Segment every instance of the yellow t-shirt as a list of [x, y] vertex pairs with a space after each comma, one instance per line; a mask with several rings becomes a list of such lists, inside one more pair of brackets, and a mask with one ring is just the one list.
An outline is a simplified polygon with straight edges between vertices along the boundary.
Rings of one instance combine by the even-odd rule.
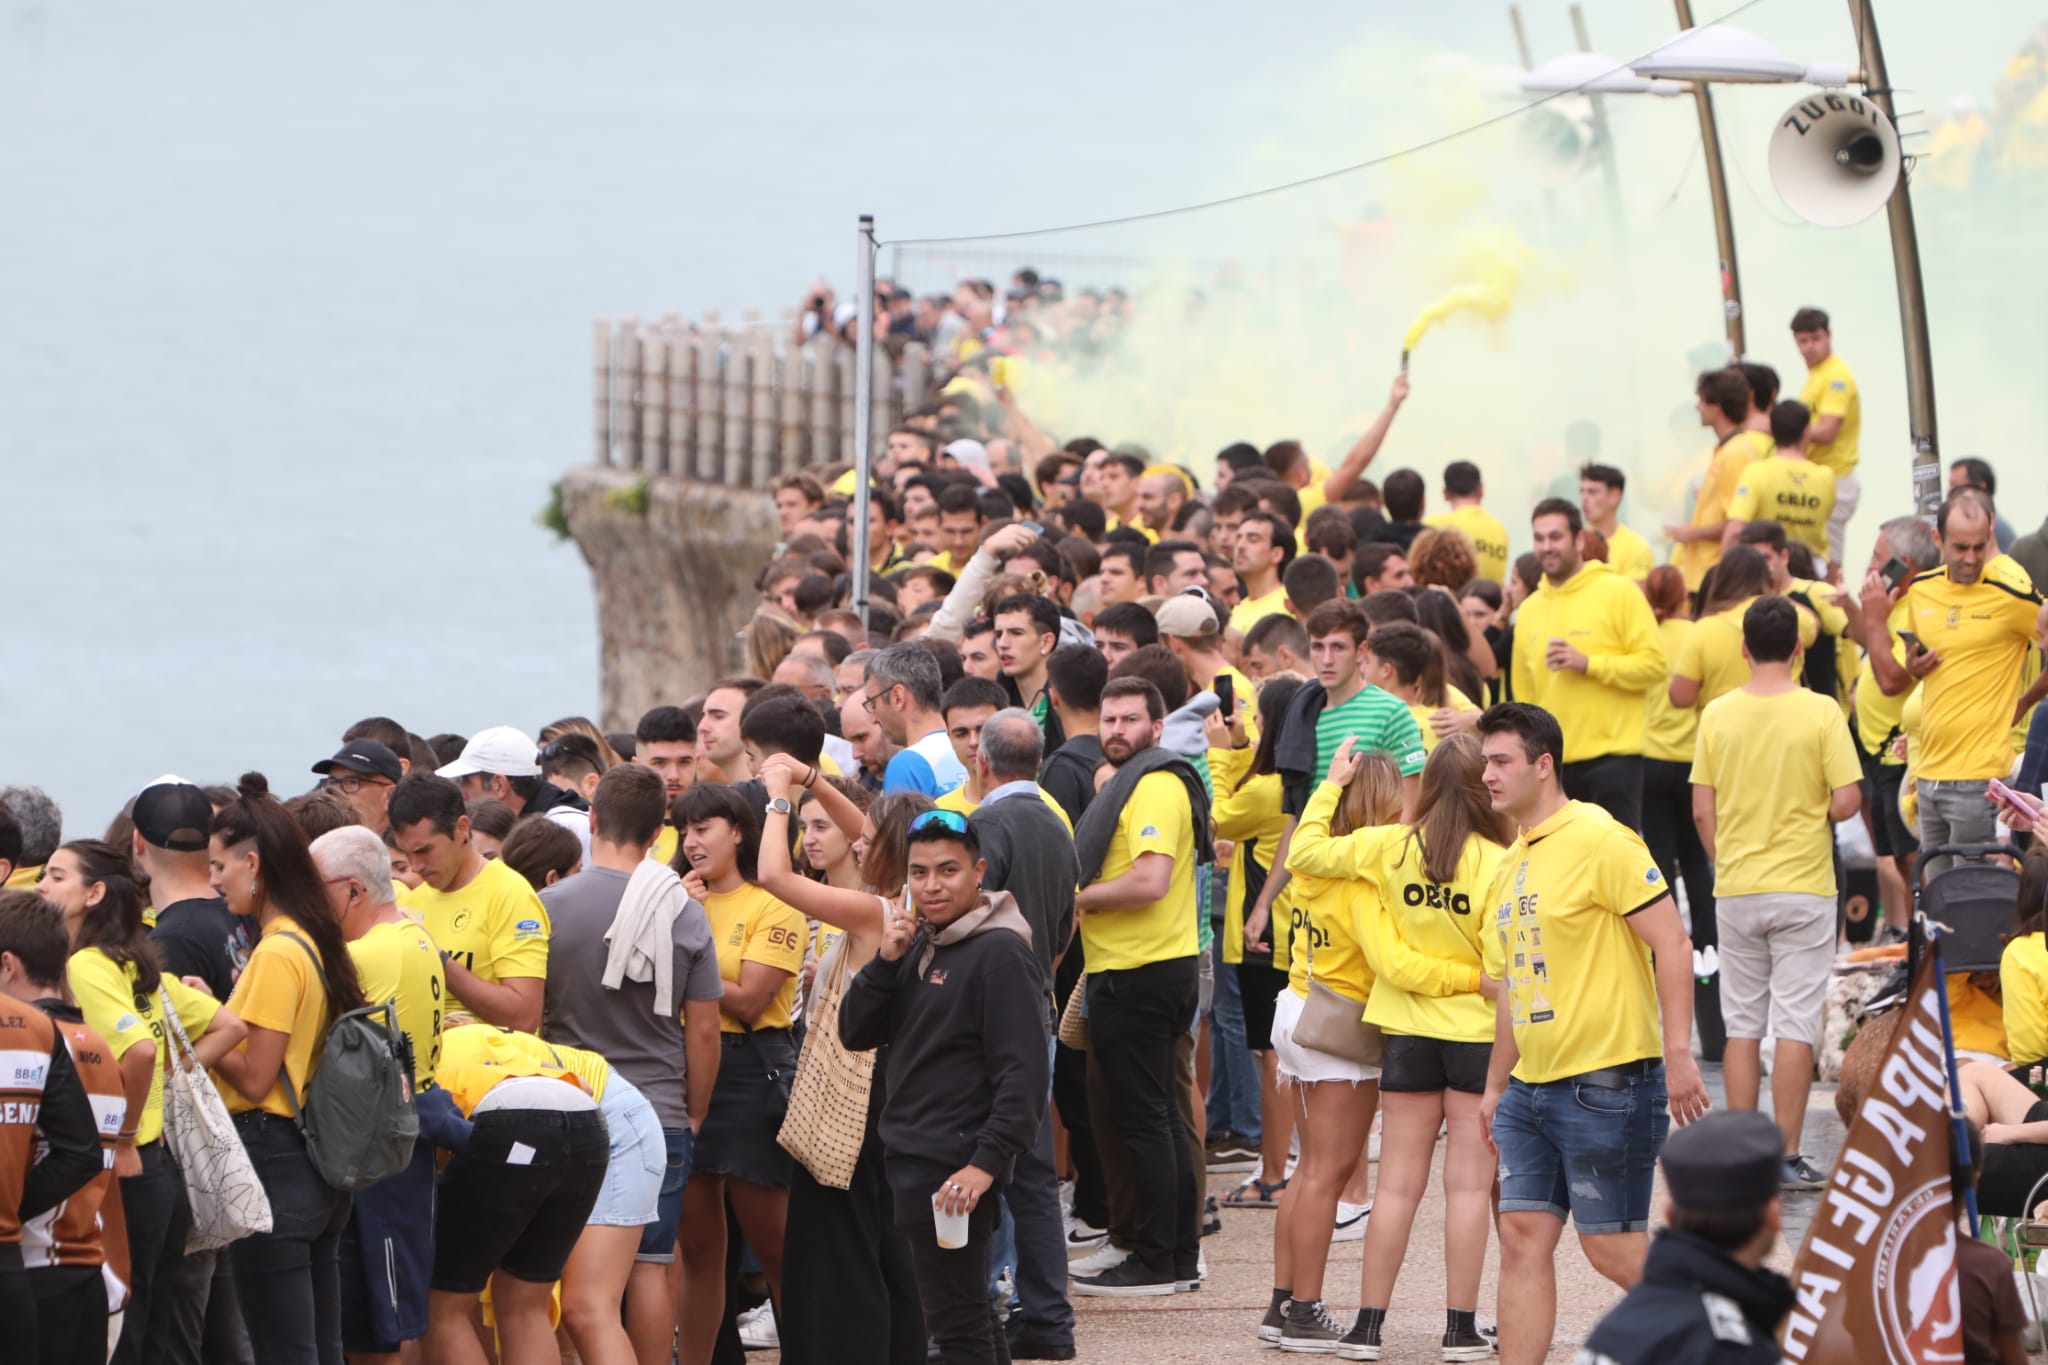
[[1233, 608], [1228, 623], [1228, 628], [1242, 634], [1246, 633], [1261, 620], [1269, 616], [1285, 614], [1285, 588], [1276, 588], [1271, 592], [1261, 597], [1246, 599]]
[[1097, 880], [1107, 883], [1131, 870], [1140, 855], [1159, 852], [1173, 859], [1171, 878], [1166, 896], [1146, 906], [1115, 910], [1082, 910], [1079, 919], [1085, 954], [1091, 971], [1127, 970], [1156, 962], [1195, 956], [1199, 949], [1194, 882], [1195, 841], [1187, 790], [1178, 777], [1164, 771], [1149, 773], [1139, 780], [1119, 817]]
[[[222, 1096], [230, 1113], [259, 1109], [288, 1119], [292, 1112], [283, 1087], [289, 1082], [303, 1107], [308, 1083], [317, 1072], [314, 1056], [331, 1022], [326, 989], [314, 965], [320, 951], [299, 925], [288, 916], [278, 915], [266, 924], [226, 1006], [251, 1028], [263, 1028], [288, 1035], [280, 1074], [260, 1104], [252, 1103], [234, 1086], [221, 1086]], [[283, 936], [288, 933], [297, 935], [305, 945]]]
[[1861, 414], [1859, 393], [1853, 373], [1839, 355], [1832, 355], [1809, 370], [1799, 396], [1815, 420], [1827, 416], [1841, 416], [1842, 423], [1835, 440], [1827, 445], [1811, 445], [1807, 454], [1812, 461], [1829, 469], [1838, 479], [1854, 472], [1858, 464]]
[[1454, 528], [1463, 533], [1472, 544], [1476, 555], [1478, 576], [1500, 583], [1504, 582], [1510, 561], [1508, 532], [1503, 524], [1479, 504], [1467, 504], [1424, 518], [1424, 525], [1433, 528]]
[[[716, 946], [721, 978], [738, 984], [744, 962], [758, 962], [789, 974], [751, 1027], [755, 1029], [786, 1029], [791, 1025], [797, 973], [801, 970], [808, 926], [802, 914], [751, 882], [729, 893], [708, 892], [705, 905]], [[736, 1033], [748, 1031], [742, 1023], [721, 1011], [720, 1032]]]
[[4, 885], [6, 889], [16, 889], [33, 890], [39, 882], [44, 868], [43, 864], [15, 868], [6, 879]]
[[[488, 860], [470, 884], [447, 894], [423, 883], [405, 898], [405, 907], [417, 916], [442, 950], [487, 983], [500, 984], [509, 979], [546, 979], [550, 922], [542, 902], [527, 880], [500, 860]], [[451, 1009], [464, 1008], [461, 1000], [450, 992]]]
[[446, 993], [445, 972], [436, 944], [424, 928], [408, 919], [401, 923], [380, 923], [347, 944], [366, 1000], [371, 1005], [394, 1001], [397, 1023], [412, 1045], [415, 1089], [425, 1089], [431, 1082], [438, 1067]]
[[[1234, 964], [1243, 960], [1245, 920], [1256, 899], [1249, 891], [1253, 865], [1270, 877], [1271, 865], [1288, 820], [1282, 807], [1282, 780], [1278, 772], [1251, 777], [1234, 790], [1226, 790], [1220, 776], [1213, 810], [1214, 838], [1233, 841], [1225, 909], [1225, 962]], [[1277, 897], [1271, 911], [1273, 966], [1283, 971], [1289, 969], [1294, 907], [1291, 884]]]
[[[983, 803], [968, 796], [964, 784], [933, 800], [935, 808], [953, 811], [964, 816], [972, 814]], [[1071, 834], [1072, 830], [1072, 820], [1054, 798], [1041, 787], [1037, 791], [1043, 802], [1058, 816]]]
[[[1888, 766], [1902, 766], [1905, 760], [1891, 754], [1891, 742], [1903, 732], [1903, 715], [1908, 700], [1919, 688], [1917, 680], [1905, 691], [1893, 696], [1884, 695], [1874, 669], [1866, 666], [1858, 677], [1854, 692], [1854, 709], [1857, 739], [1863, 751]], [[1887, 620], [1893, 632], [1893, 659], [1903, 668], [1906, 656], [1906, 646], [1896, 633], [1908, 620], [1903, 605], [1895, 605]]]
[[1310, 977], [1327, 988], [1360, 1004], [1362, 1013], [1373, 993], [1375, 980], [1356, 929], [1364, 912], [1359, 903], [1372, 894], [1360, 883], [1298, 874], [1291, 883], [1293, 936], [1298, 945], [1288, 969], [1289, 987], [1298, 998], [1308, 998]]
[[1862, 768], [1840, 708], [1833, 698], [1797, 686], [1789, 692], [1762, 697], [1739, 689], [1715, 701], [1701, 713], [1691, 781], [1726, 796], [1716, 801], [1715, 893], [1720, 896], [1785, 893], [1833, 897], [1837, 889], [1833, 864], [1834, 842], [1827, 807], [1833, 790], [1859, 784]]
[[[1437, 709], [1419, 702], [1409, 702], [1407, 706], [1420, 731], [1425, 753], [1433, 750], [1440, 741], [1431, 724], [1431, 717]], [[1456, 687], [1446, 685], [1446, 708], [1460, 712], [1474, 712], [1482, 710]]]
[[[1689, 524], [1696, 527], [1719, 526], [1728, 520], [1729, 506], [1744, 470], [1750, 462], [1776, 450], [1769, 434], [1739, 429], [1718, 445], [1709, 460]], [[1678, 544], [1674, 549], [1672, 562], [1682, 570], [1688, 589], [1697, 591], [1706, 573], [1721, 558], [1722, 546], [1718, 537]]]
[[1296, 873], [1348, 880], [1362, 889], [1354, 901], [1354, 935], [1362, 945], [1374, 983], [1365, 1018], [1390, 1032], [1465, 1042], [1491, 1042], [1496, 1008], [1478, 990], [1483, 965], [1482, 924], [1486, 897], [1496, 875], [1503, 849], [1477, 836], [1469, 839], [1450, 883], [1435, 883], [1427, 877], [1421, 844], [1410, 826], [1398, 825], [1374, 827], [1332, 836], [1329, 823], [1343, 793], [1339, 785], [1323, 782], [1299, 819], [1288, 864]]
[[2000, 964], [2002, 1022], [2011, 1060], [2028, 1065], [2048, 1061], [2048, 947], [2041, 933], [2037, 932], [2012, 939], [2005, 947]]
[[[1699, 682], [1700, 690], [1693, 709], [1701, 712], [1709, 703], [1742, 687], [1751, 679], [1751, 669], [1743, 654], [1742, 619], [1755, 597], [1696, 622], [1694, 629], [1685, 635], [1672, 668], [1673, 675]], [[1812, 614], [1802, 610], [1799, 614], [1801, 647], [1810, 648], [1818, 636], [1818, 623]]]
[[1970, 781], [2007, 775], [2013, 764], [2013, 714], [2025, 682], [2034, 624], [2042, 602], [2022, 566], [2002, 554], [1985, 565], [1981, 582], [1966, 586], [1951, 583], [1945, 566], [1914, 578], [1902, 600], [1908, 627], [1943, 661], [1921, 680], [1925, 719], [1915, 776], [1928, 781]]
[[680, 832], [674, 825], [664, 823], [649, 851], [649, 858], [664, 865], [672, 865], [680, 838]]
[[1970, 973], [1951, 973], [1946, 976], [1954, 1046], [1959, 1051], [1972, 1051], [2004, 1059], [2010, 1056], [2001, 1004], [1971, 984]]
[[1823, 561], [1829, 553], [1827, 526], [1835, 504], [1835, 474], [1826, 467], [1806, 458], [1788, 458], [1774, 451], [1773, 455], [1753, 461], [1743, 469], [1727, 510], [1728, 519], [1745, 522], [1769, 518], [1781, 522], [1789, 539], [1806, 545]]
[[610, 1074], [610, 1064], [598, 1053], [550, 1043], [525, 1032], [478, 1024], [459, 1026], [446, 1031], [435, 1078], [466, 1116], [474, 1111], [477, 1103], [500, 1082], [515, 1077], [552, 1075], [587, 1092], [601, 1103]]
[[[1676, 708], [1670, 704], [1668, 687], [1652, 687], [1646, 694], [1646, 734], [1645, 757], [1652, 760], [1689, 762], [1692, 758], [1698, 717], [1697, 708]], [[1659, 623], [1658, 630], [1666, 658], [1674, 671], [1685, 643], [1697, 624], [1688, 618], [1672, 617]]]
[[1670, 896], [1669, 888], [1640, 837], [1595, 806], [1575, 801], [1520, 837], [1503, 855], [1487, 903], [1493, 920], [1484, 939], [1486, 972], [1505, 983], [1519, 1059], [1512, 1074], [1531, 1086], [1662, 1054], [1661, 1024], [1650, 950], [1629, 927], [1626, 918]]
[[1617, 524], [1615, 532], [1606, 538], [1608, 543], [1608, 564], [1611, 570], [1633, 581], [1640, 582], [1647, 578], [1656, 563], [1654, 552], [1646, 539], [1626, 525]]
[[[117, 964], [99, 948], [85, 947], [68, 959], [66, 975], [71, 995], [85, 1016], [86, 1024], [105, 1039], [117, 1060], [141, 1041], [155, 1044], [158, 1059], [142, 1111], [135, 1123], [138, 1147], [159, 1139], [162, 1129], [163, 1084], [169, 1059], [169, 1047], [158, 994], [137, 994], [135, 968]], [[196, 1040], [211, 1023], [220, 1003], [167, 973], [161, 977], [161, 991], [168, 995], [188, 1036]]]

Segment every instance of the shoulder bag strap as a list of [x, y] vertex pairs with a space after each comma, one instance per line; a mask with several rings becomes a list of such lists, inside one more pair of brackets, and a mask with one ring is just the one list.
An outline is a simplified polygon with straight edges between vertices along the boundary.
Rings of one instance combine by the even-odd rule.
[[[280, 935], [297, 943], [310, 962], [326, 994], [330, 1017], [330, 1028], [334, 1021], [333, 988], [317, 953], [308, 940], [290, 930], [281, 930]], [[295, 1123], [303, 1124], [302, 1106], [286, 1064], [281, 1059], [279, 1078]], [[323, 1034], [315, 1043], [315, 1053], [324, 1050], [325, 1038]]]

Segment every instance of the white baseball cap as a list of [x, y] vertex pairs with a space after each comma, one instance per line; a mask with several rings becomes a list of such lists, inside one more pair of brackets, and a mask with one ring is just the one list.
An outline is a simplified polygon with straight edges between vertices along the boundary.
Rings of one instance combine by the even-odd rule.
[[452, 779], [479, 774], [490, 774], [508, 777], [531, 777], [540, 775], [536, 742], [513, 726], [495, 726], [486, 728], [470, 738], [455, 761], [437, 770], [439, 776]]

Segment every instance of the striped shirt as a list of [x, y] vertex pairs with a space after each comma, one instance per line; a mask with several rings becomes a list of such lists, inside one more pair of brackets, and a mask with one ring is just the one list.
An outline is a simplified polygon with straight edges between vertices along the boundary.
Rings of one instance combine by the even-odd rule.
[[1382, 752], [1392, 757], [1404, 777], [1420, 774], [1427, 756], [1420, 728], [1404, 703], [1386, 690], [1368, 683], [1343, 703], [1325, 707], [1316, 720], [1316, 781], [1326, 778], [1334, 755], [1347, 738], [1357, 738], [1357, 753]]

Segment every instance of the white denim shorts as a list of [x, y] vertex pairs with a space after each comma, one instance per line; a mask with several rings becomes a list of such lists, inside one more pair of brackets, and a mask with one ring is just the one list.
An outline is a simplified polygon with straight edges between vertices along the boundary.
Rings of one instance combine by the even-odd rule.
[[1382, 1068], [1362, 1065], [1296, 1044], [1293, 1039], [1293, 1030], [1307, 1002], [1291, 988], [1279, 990], [1275, 1003], [1271, 1040], [1281, 1082], [1318, 1083], [1328, 1081], [1340, 1081], [1355, 1084], [1379, 1081]]

